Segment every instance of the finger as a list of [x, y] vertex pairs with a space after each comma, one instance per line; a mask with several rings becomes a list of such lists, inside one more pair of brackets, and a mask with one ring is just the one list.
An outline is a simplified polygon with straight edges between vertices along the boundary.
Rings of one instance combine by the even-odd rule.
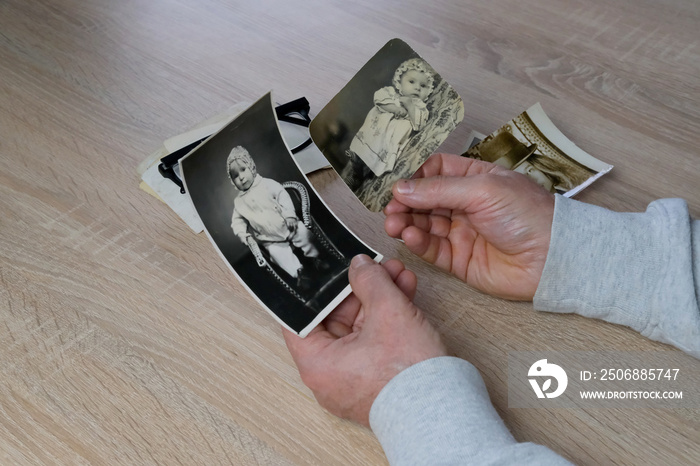
[[372, 261], [367, 255], [360, 255], [353, 258], [349, 271], [349, 281], [354, 293], [363, 305], [366, 312], [376, 306], [380, 306], [386, 302], [391, 302], [393, 307], [408, 302], [408, 298], [394, 282], [386, 269]]
[[437, 176], [453, 176], [460, 177], [496, 171], [506, 170], [491, 163], [457, 155], [451, 154], [438, 153], [432, 155], [419, 169], [415, 174], [413, 178], [427, 178]]
[[409, 299], [413, 299], [415, 295], [417, 284], [417, 278], [415, 273], [406, 269], [404, 263], [397, 259], [392, 259], [383, 264], [382, 264], [389, 274], [391, 278], [398, 287]]
[[400, 213], [407, 212], [411, 210], [411, 208], [405, 205], [399, 201], [394, 198], [392, 198], [388, 204], [387, 204], [383, 210], [384, 214], [388, 216], [395, 213]]
[[[355, 294], [349, 294], [341, 303], [323, 322], [328, 332], [336, 337], [341, 338], [351, 333], [352, 331], [360, 310], [360, 302]], [[389, 275], [395, 283], [397, 279], [405, 269], [404, 265], [400, 260], [392, 259], [383, 264]]]
[[429, 262], [447, 271], [451, 271], [452, 263], [452, 251], [451, 242], [446, 238], [430, 234], [416, 227], [411, 226], [405, 229], [402, 233], [401, 237], [409, 250], [416, 255]]
[[325, 323], [328, 332], [337, 338], [342, 338], [348, 335], [353, 332], [353, 328], [352, 324], [348, 325], [340, 320], [330, 319]]
[[393, 190], [394, 197], [403, 204], [414, 209], [441, 209], [460, 210], [469, 213], [473, 207], [491, 199], [493, 192], [496, 187], [493, 182], [493, 178], [486, 178], [482, 176], [465, 177], [443, 176], [434, 176], [434, 177], [412, 180], [400, 180], [394, 185]]
[[[338, 338], [341, 338], [353, 332], [353, 329], [357, 326], [359, 314], [361, 310], [361, 303], [354, 293], [348, 296], [323, 322], [330, 333]], [[391, 278], [407, 296], [415, 294], [415, 284], [411, 282], [406, 273], [405, 266], [400, 260], [392, 259], [382, 265], [388, 273]], [[415, 275], [411, 272], [408, 276]]]
[[400, 238], [403, 231], [406, 228], [413, 225], [413, 219], [412, 215], [405, 213], [396, 213], [388, 215], [385, 219], [384, 225], [385, 231], [390, 237], [395, 238]]
[[[453, 211], [452, 209], [448, 208], [434, 208], [429, 211], [429, 212], [431, 216], [438, 217], [443, 217], [449, 219], [451, 218]], [[414, 212], [415, 212], [420, 210], [414, 210]]]
[[395, 282], [399, 289], [406, 295], [408, 299], [412, 301], [414, 299], [417, 289], [417, 277], [415, 273], [407, 269], [404, 269], [395, 280]]
[[[383, 210], [386, 216], [395, 213], [402, 213], [406, 212], [419, 213], [429, 213], [431, 209], [426, 209], [418, 210], [420, 209], [415, 209], [402, 203], [393, 197], [392, 199]], [[401, 180], [397, 181], [398, 184]], [[392, 186], [392, 191], [394, 188]]]
[[445, 237], [449, 234], [452, 223], [451, 219], [445, 216], [437, 215], [416, 214], [406, 213], [392, 214], [385, 219], [385, 230], [389, 236], [396, 238], [400, 238], [404, 230], [410, 226], [413, 226], [436, 236]]
[[301, 338], [300, 336], [285, 328], [282, 328], [283, 336], [288, 349], [297, 366], [298, 366], [311, 355], [317, 354], [324, 347], [336, 340], [336, 338], [328, 332], [323, 324], [320, 324], [311, 331], [305, 338]]
[[347, 333], [344, 331], [339, 333], [338, 330], [344, 328], [351, 329], [357, 317], [361, 305], [359, 300], [355, 295], [351, 293], [333, 310], [323, 322], [329, 332], [334, 335], [340, 337], [344, 336]]
[[405, 266], [400, 260], [396, 259], [392, 259], [382, 264], [382, 265], [389, 274], [390, 278], [395, 282], [399, 275], [405, 270]]

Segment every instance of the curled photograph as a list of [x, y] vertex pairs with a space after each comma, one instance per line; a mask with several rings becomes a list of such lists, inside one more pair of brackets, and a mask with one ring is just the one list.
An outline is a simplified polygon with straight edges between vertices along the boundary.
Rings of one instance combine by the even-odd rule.
[[566, 137], [552, 122], [538, 103], [516, 117], [488, 136], [471, 137], [470, 147], [463, 155], [469, 157], [487, 161], [517, 172], [524, 174], [549, 191], [571, 197], [611, 170], [613, 166], [599, 160], [582, 150]]
[[347, 274], [350, 258], [361, 253], [366, 254], [378, 261], [382, 258], [368, 247], [340, 222], [319, 197], [296, 163], [280, 134], [270, 94], [267, 94], [179, 162], [186, 189], [211, 241], [230, 268], [252, 295], [284, 326], [301, 336], [307, 335], [350, 291]]
[[464, 107], [460, 96], [435, 70], [408, 45], [399, 39], [393, 39], [386, 44], [319, 113], [313, 120], [310, 127], [311, 137], [343, 180], [370, 211], [379, 211], [390, 201], [392, 184], [399, 179], [410, 177], [447, 137], [463, 119]]

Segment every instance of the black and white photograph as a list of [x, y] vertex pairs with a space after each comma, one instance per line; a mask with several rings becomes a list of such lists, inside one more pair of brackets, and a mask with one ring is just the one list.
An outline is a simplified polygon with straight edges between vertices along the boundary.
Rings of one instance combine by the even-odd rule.
[[564, 135], [552, 122], [538, 103], [516, 117], [488, 136], [482, 137], [480, 142], [474, 144], [477, 138], [470, 137], [470, 148], [462, 155], [494, 163], [525, 175], [549, 191], [571, 197], [611, 170], [613, 166], [599, 160], [582, 150]]
[[391, 200], [391, 187], [398, 179], [410, 177], [460, 123], [464, 116], [464, 105], [459, 95], [437, 72], [406, 43], [398, 39], [393, 39], [371, 58], [348, 83], [319, 113], [311, 123], [310, 130], [312, 139], [361, 202], [371, 211], [379, 211]]
[[347, 275], [350, 258], [362, 252], [378, 261], [382, 258], [362, 242], [335, 217], [311, 186], [293, 158], [280, 133], [269, 93], [181, 160], [180, 165], [186, 189], [210, 239], [230, 268], [252, 295], [284, 326], [303, 337], [307, 335], [350, 291]]

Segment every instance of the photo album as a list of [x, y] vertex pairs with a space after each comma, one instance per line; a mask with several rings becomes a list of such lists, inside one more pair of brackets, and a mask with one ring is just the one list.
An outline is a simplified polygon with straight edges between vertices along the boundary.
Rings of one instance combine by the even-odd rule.
[[[378, 51], [331, 101], [311, 120], [305, 110], [309, 140], [294, 149], [280, 131], [280, 121], [295, 121], [281, 115], [269, 92], [209, 135], [187, 147], [173, 171], [190, 201], [189, 208], [224, 261], [250, 294], [283, 326], [303, 338], [351, 293], [347, 269], [353, 256], [365, 253], [379, 263], [383, 257], [358, 238], [327, 206], [305, 176], [309, 171], [292, 153], [309, 145], [326, 159], [355, 196], [369, 211], [380, 212], [391, 199], [391, 186], [399, 179], [411, 177], [464, 118], [464, 104], [457, 93], [428, 62], [401, 40], [393, 39]], [[585, 153], [559, 132], [538, 103], [488, 136], [473, 131], [463, 156], [482, 159], [522, 173], [552, 192], [573, 195], [613, 168]], [[313, 162], [317, 168], [325, 163]]]

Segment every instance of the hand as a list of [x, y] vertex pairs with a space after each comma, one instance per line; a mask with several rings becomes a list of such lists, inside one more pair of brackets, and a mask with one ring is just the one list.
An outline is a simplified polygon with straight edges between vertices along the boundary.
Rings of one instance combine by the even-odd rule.
[[404, 117], [409, 114], [404, 106], [399, 104], [390, 103], [388, 104], [379, 105], [383, 110], [392, 113], [398, 117]]
[[395, 111], [394, 114], [398, 117], [403, 118], [407, 116], [408, 116], [408, 111], [406, 107], [402, 106], [397, 106]]
[[414, 97], [406, 96], [402, 96], [401, 95], [400, 100], [405, 110], [406, 115], [413, 110], [415, 106], [414, 101]]
[[298, 221], [300, 221], [296, 218], [291, 217], [285, 219], [285, 222], [288, 229], [291, 234], [294, 235], [297, 229]]
[[464, 280], [469, 285], [490, 294], [514, 300], [531, 300], [538, 286], [549, 246], [555, 197], [523, 175], [489, 163], [455, 155], [435, 154], [416, 173], [413, 180], [399, 180], [393, 187], [394, 198], [385, 209], [385, 229], [390, 236], [403, 239], [407, 247], [415, 254]]
[[412, 365], [427, 359], [448, 354], [439, 335], [417, 307], [411, 302], [416, 290], [416, 276], [397, 260], [392, 260], [383, 265], [377, 264], [366, 255], [354, 257], [349, 270], [349, 279], [353, 292], [317, 327], [303, 340], [288, 330], [283, 331], [286, 343], [304, 382], [313, 392], [320, 405], [335, 415], [369, 426], [369, 412], [373, 402], [381, 390], [395, 375]]

